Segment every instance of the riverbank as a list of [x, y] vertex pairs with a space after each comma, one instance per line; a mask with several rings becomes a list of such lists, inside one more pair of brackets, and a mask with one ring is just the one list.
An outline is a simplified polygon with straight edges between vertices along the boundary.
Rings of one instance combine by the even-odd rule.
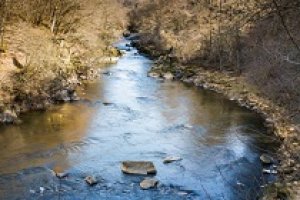
[[173, 79], [194, 85], [205, 89], [212, 90], [223, 95], [227, 98], [238, 103], [239, 105], [247, 108], [261, 114], [265, 120], [265, 124], [269, 131], [274, 133], [275, 136], [282, 140], [282, 144], [278, 152], [273, 152], [275, 153], [280, 164], [278, 167], [278, 181], [267, 188], [264, 199], [274, 199], [282, 195], [286, 195], [291, 198], [295, 199], [299, 198], [299, 186], [300, 170], [299, 153], [300, 149], [299, 136], [299, 125], [293, 123], [292, 120], [287, 118], [287, 113], [284, 108], [280, 107], [264, 97], [250, 85], [246, 83], [243, 77], [234, 75], [233, 73], [227, 72], [212, 71], [196, 66], [181, 66], [174, 63], [171, 68], [168, 64], [159, 63], [149, 72], [149, 76], [168, 79]]
[[[82, 95], [82, 101], [54, 106], [46, 112], [30, 112], [22, 116], [24, 122], [18, 126], [2, 126], [0, 142], [6, 145], [1, 146], [0, 167], [0, 179], [1, 195], [7, 199], [28, 198], [57, 198], [74, 199], [74, 196], [84, 199], [120, 199], [137, 200], [143, 198], [150, 198], [166, 200], [183, 199], [219, 199], [242, 200], [257, 199], [261, 192], [260, 186], [275, 178], [273, 174], [261, 174], [263, 168], [259, 158], [262, 153], [273, 152], [279, 144], [268, 134], [259, 115], [241, 107], [218, 94], [174, 81], [164, 81], [148, 77], [147, 74], [153, 64], [153, 60], [140, 53], [125, 40], [121, 40], [116, 46], [127, 51], [119, 62], [106, 68], [101, 78], [86, 85]], [[125, 160], [136, 161], [152, 161], [158, 174], [146, 176], [157, 179], [159, 183], [156, 188], [145, 190], [141, 189], [140, 184], [145, 178], [145, 176], [125, 175], [120, 168], [120, 164]], [[91, 187], [84, 180], [88, 176], [93, 176], [99, 183]], [[164, 163], [168, 156], [181, 159], [172, 163]], [[51, 173], [51, 169], [61, 173], [60, 179]]]
[[[168, 2], [160, 0], [154, 1], [144, 1], [134, 6], [130, 16], [130, 30], [139, 34], [139, 38], [133, 42], [141, 51], [157, 59], [157, 65], [149, 75], [162, 78], [175, 79], [221, 93], [229, 99], [262, 115], [270, 132], [274, 133], [274, 139], [282, 141], [281, 148], [275, 153], [279, 161], [278, 172], [278, 182], [272, 185], [276, 187], [268, 187], [265, 199], [299, 199], [300, 166], [299, 148], [300, 138], [300, 124], [299, 61], [299, 51], [298, 44], [300, 40], [299, 24], [294, 19], [300, 16], [298, 10], [299, 6], [289, 1], [282, 1], [277, 3], [273, 1], [258, 2], [254, 1], [245, 1], [241, 2], [231, 1], [211, 1], [207, 2], [197, 1], [184, 1]], [[287, 7], [292, 8], [285, 13]]]
[[[116, 62], [122, 53], [111, 45], [121, 37], [123, 32], [126, 27], [126, 19], [127, 12], [120, 2], [116, 1], [106, 1], [90, 0], [84, 3], [77, 1], [68, 2], [68, 1], [61, 2], [54, 11], [52, 7], [46, 1], [38, 5], [33, 3], [25, 7], [18, 8], [18, 2], [10, 2], [3, 8], [6, 13], [5, 23], [0, 26], [4, 29], [1, 33], [0, 60], [0, 123], [16, 124], [20, 123], [19, 115], [28, 111], [37, 110], [44, 110], [53, 104], [63, 102], [77, 101], [79, 98], [76, 93], [77, 86], [82, 84], [82, 81], [93, 79], [99, 76], [99, 72], [102, 66]], [[118, 10], [120, 15], [117, 17], [106, 10]], [[54, 18], [48, 19], [50, 15], [48, 12], [54, 12]], [[34, 8], [35, 12], [28, 12]], [[39, 17], [38, 21], [32, 20]]]

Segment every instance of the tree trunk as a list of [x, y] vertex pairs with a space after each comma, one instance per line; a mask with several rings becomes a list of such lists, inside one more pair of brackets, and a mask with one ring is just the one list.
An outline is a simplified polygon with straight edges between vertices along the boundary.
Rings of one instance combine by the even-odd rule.
[[51, 28], [51, 32], [54, 33], [57, 19], [56, 12], [56, 7], [53, 12], [52, 21]]
[[1, 44], [0, 49], [2, 51], [4, 51], [4, 42], [5, 26], [5, 22], [7, 10], [6, 11], [7, 7], [7, 2], [8, 1], [4, 0], [4, 2], [2, 6], [3, 6], [2, 9], [3, 9], [2, 14], [3, 12], [2, 16], [0, 29], [1, 33], [1, 42], [0, 46]]

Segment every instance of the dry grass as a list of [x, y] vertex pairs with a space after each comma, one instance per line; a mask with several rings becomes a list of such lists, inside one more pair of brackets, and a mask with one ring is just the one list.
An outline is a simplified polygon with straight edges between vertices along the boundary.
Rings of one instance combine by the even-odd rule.
[[[127, 12], [117, 0], [100, 0], [74, 1], [66, 7], [60, 6], [56, 7], [57, 16], [54, 30], [52, 26], [54, 17], [51, 18], [51, 3], [56, 3], [56, 1], [51, 2], [39, 3], [44, 1], [30, 1], [30, 4], [21, 4], [28, 0], [18, 1], [12, 0], [7, 8], [11, 8], [6, 13], [4, 38], [5, 52], [0, 54], [0, 63], [1, 79], [0, 84], [2, 100], [1, 99], [2, 107], [9, 106], [15, 102], [30, 101], [30, 103], [41, 102], [49, 100], [53, 89], [69, 87], [69, 78], [75, 76], [78, 69], [87, 71], [91, 67], [95, 67], [97, 58], [113, 53], [111, 45], [121, 34], [127, 25], [126, 22], [126, 16]], [[70, 0], [63, 0], [62, 3], [66, 4]]]

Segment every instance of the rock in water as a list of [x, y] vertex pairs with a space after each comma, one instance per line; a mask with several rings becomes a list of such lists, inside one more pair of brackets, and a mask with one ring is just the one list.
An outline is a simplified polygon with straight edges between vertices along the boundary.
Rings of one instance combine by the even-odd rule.
[[45, 190], [45, 188], [44, 187], [40, 187], [40, 193], [43, 194]]
[[260, 157], [261, 162], [265, 164], [272, 164], [274, 160], [272, 157], [266, 154], [262, 154]]
[[56, 177], [62, 179], [67, 177], [68, 175], [68, 173], [64, 172], [60, 173], [56, 173]]
[[10, 110], [6, 110], [2, 113], [0, 113], [0, 122], [3, 123], [14, 123], [16, 122], [18, 117], [17, 118], [17, 114], [14, 111]]
[[121, 164], [121, 169], [123, 173], [132, 174], [143, 175], [152, 174], [156, 174], [156, 169], [153, 163], [154, 162], [144, 161], [123, 161]]
[[156, 187], [159, 181], [157, 179], [153, 178], [148, 178], [144, 179], [140, 184], [140, 187], [145, 190], [150, 189]]
[[172, 163], [173, 162], [182, 160], [182, 158], [178, 156], [168, 156], [170, 157], [166, 157], [163, 162], [165, 164]]
[[104, 107], [105, 106], [109, 106], [113, 105], [113, 103], [107, 102], [103, 102]]
[[53, 176], [54, 174], [57, 178], [61, 179], [66, 178], [69, 174], [68, 173], [63, 171], [60, 167], [56, 167], [52, 170]]
[[174, 75], [171, 73], [169, 72], [163, 75], [163, 77], [164, 79], [169, 80], [173, 80], [174, 79]]
[[93, 186], [97, 184], [98, 182], [95, 177], [91, 176], [89, 176], [85, 178], [86, 183], [90, 185], [91, 186]]
[[269, 169], [263, 169], [263, 173], [270, 174], [277, 174], [278, 173], [277, 170]]
[[160, 76], [158, 73], [154, 72], [149, 72], [148, 75], [148, 77], [157, 78], [161, 77]]

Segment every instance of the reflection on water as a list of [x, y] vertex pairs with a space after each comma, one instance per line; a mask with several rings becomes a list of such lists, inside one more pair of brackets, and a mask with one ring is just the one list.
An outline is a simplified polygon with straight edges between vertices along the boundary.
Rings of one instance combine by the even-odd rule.
[[[152, 61], [141, 55], [136, 55], [134, 50], [125, 55], [118, 64], [105, 69], [111, 73], [105, 73], [98, 81], [88, 84], [82, 94], [83, 100], [77, 103], [54, 106], [50, 111], [29, 113], [23, 116], [24, 123], [18, 126], [2, 126], [0, 130], [0, 174], [14, 173], [22, 169], [41, 166], [50, 168], [59, 167], [74, 174], [88, 173], [98, 175], [113, 185], [124, 183], [120, 191], [130, 185], [132, 180], [126, 176], [122, 175], [119, 169], [119, 162], [123, 160], [150, 160], [154, 162], [158, 171], [157, 177], [163, 185], [179, 187], [197, 194], [199, 199], [236, 199], [251, 198], [267, 178], [261, 175], [262, 167], [258, 159], [260, 154], [265, 151], [274, 151], [274, 142], [266, 135], [266, 131], [259, 116], [225, 99], [221, 95], [199, 89], [176, 82], [164, 82], [146, 77]], [[168, 165], [162, 164], [162, 159], [169, 155], [178, 155], [184, 159], [180, 162]], [[137, 197], [143, 195], [143, 191], [135, 190], [128, 199], [140, 199]], [[169, 198], [153, 191], [144, 195], [158, 195], [160, 199], [177, 199], [170, 196]], [[110, 199], [118, 199], [119, 189], [114, 189], [109, 195]], [[70, 194], [84, 195], [76, 187]], [[10, 193], [9, 189], [3, 189], [3, 195]], [[16, 184], [13, 180], [5, 184]], [[126, 196], [123, 192], [121, 196]]]

